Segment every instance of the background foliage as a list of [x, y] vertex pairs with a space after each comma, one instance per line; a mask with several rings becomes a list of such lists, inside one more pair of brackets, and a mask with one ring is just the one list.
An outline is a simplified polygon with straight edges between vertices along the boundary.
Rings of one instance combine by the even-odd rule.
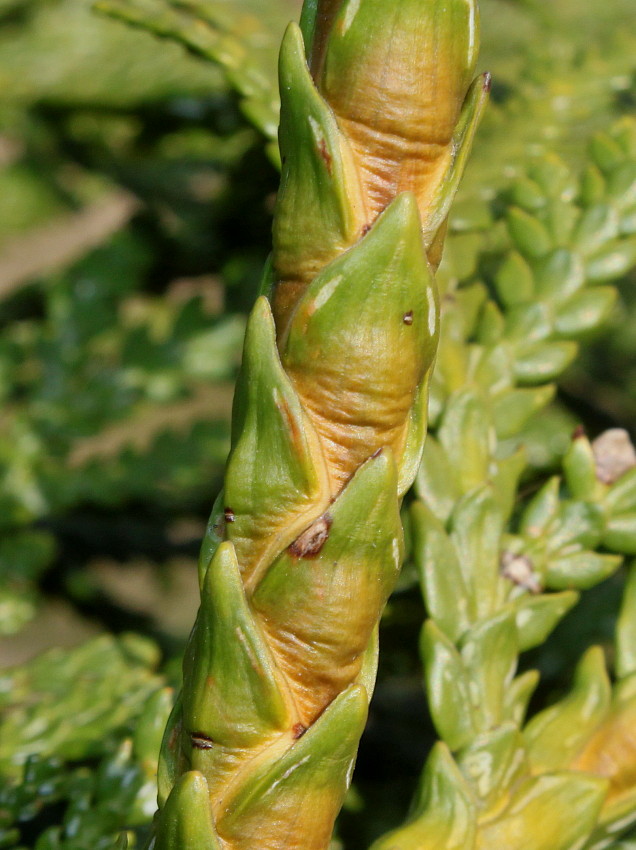
[[[0, 0], [0, 665], [0, 848], [115, 848], [125, 832], [132, 847], [141, 844], [154, 808], [154, 765], [184, 642], [197, 605], [195, 558], [227, 450], [229, 410], [244, 326], [269, 248], [271, 215], [276, 185], [276, 50], [286, 21], [299, 13], [295, 0], [226, 0], [101, 0], [100, 10], [135, 24], [151, 23], [157, 36], [92, 11], [83, 0]], [[634, 142], [627, 130], [605, 131], [636, 106], [636, 51], [631, 0], [613, 0], [583, 8], [573, 0], [483, 0], [483, 66], [494, 74], [493, 98], [453, 217], [441, 282], [464, 293], [468, 312], [507, 300], [498, 270], [513, 249], [533, 263], [524, 247], [568, 214], [545, 203], [555, 180], [582, 173], [594, 208], [597, 174], [608, 192], [621, 190], [606, 177]], [[588, 221], [597, 285], [618, 284], [620, 298], [598, 296], [575, 330], [584, 350], [561, 377], [575, 350], [552, 367], [560, 385], [553, 401], [522, 425], [529, 462], [520, 493], [531, 494], [560, 466], [574, 427], [582, 423], [591, 437], [614, 425], [636, 432], [636, 300], [633, 291], [636, 250], [636, 198], [626, 176], [619, 222]], [[352, 791], [337, 829], [347, 850], [362, 848], [401, 820], [435, 732], [427, 716], [417, 644], [425, 610], [410, 563], [384, 617], [380, 677]], [[532, 707], [549, 705], [569, 687], [575, 662], [592, 642], [610, 646], [624, 581], [622, 571], [587, 592], [546, 643], [525, 656], [522, 663], [543, 673]]]

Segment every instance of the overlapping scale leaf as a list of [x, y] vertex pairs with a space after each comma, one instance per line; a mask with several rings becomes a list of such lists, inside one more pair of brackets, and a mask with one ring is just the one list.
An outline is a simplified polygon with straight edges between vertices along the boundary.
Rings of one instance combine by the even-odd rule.
[[[282, 692], [282, 685], [267, 643], [249, 608], [233, 546], [227, 542], [221, 545], [208, 569], [202, 592], [201, 606], [184, 661], [184, 673], [190, 684], [183, 696], [183, 720], [186, 733], [202, 739], [204, 748], [223, 747], [250, 747], [293, 723]], [[227, 635], [233, 635], [234, 639], [228, 643]]]
[[434, 436], [430, 435], [426, 441], [420, 467], [414, 485], [414, 489], [419, 498], [426, 501], [426, 506], [438, 520], [444, 523], [449, 519], [455, 504], [462, 493], [453, 468], [445, 451]]
[[200, 850], [222, 850], [222, 845], [214, 828], [209, 803], [209, 792], [205, 777], [197, 771], [190, 771], [181, 776], [161, 812], [157, 826], [157, 835], [152, 844], [153, 850], [183, 850], [190, 847]]
[[584, 657], [576, 671], [572, 692], [560, 702], [535, 716], [523, 731], [528, 745], [529, 758], [534, 770], [546, 772], [569, 764], [607, 713], [611, 699], [611, 688], [605, 667], [602, 651], [598, 648], [592, 648]]
[[471, 688], [470, 675], [459, 652], [453, 643], [431, 619], [425, 624], [422, 635], [421, 647], [425, 668], [425, 677], [429, 707], [434, 724], [440, 736], [449, 747], [454, 750], [467, 746], [479, 731], [478, 721], [475, 705], [475, 695]]
[[217, 829], [222, 839], [238, 850], [251, 850], [256, 846], [269, 850], [284, 846], [290, 850], [322, 850], [328, 843], [334, 821], [350, 783], [357, 744], [365, 724], [367, 712], [367, 693], [361, 686], [352, 686], [336, 698], [309, 730], [282, 754], [272, 757], [265, 754], [236, 785], [231, 788], [222, 802], [222, 812], [217, 821]]
[[515, 617], [519, 649], [523, 651], [533, 648], [542, 644], [567, 613], [575, 606], [579, 599], [579, 594], [575, 591], [567, 590], [559, 593], [532, 595], [525, 594], [517, 598], [514, 603]]
[[469, 389], [454, 395], [447, 403], [445, 413], [437, 433], [437, 438], [444, 449], [452, 470], [457, 477], [461, 493], [468, 493], [474, 488], [482, 485], [490, 476], [495, 435], [488, 412], [481, 400]]
[[481, 734], [458, 754], [458, 764], [480, 802], [480, 816], [486, 819], [492, 811], [502, 808], [502, 802], [510, 795], [510, 791], [528, 772], [528, 766], [525, 745], [517, 725], [513, 722], [505, 722], [494, 729]]
[[428, 612], [451, 640], [457, 641], [476, 618], [475, 603], [471, 591], [470, 583], [462, 570], [457, 551], [442, 524], [425, 503], [417, 501], [412, 508], [413, 557], [417, 567]]
[[288, 377], [280, 364], [276, 347], [274, 324], [267, 300], [261, 296], [253, 309], [246, 334], [243, 365], [236, 391], [233, 418], [233, 445], [228, 462], [225, 481], [225, 503], [226, 537], [233, 542], [244, 582], [253, 587], [258, 581], [260, 572], [314, 519], [327, 508], [330, 496], [321, 448], [314, 430]]
[[511, 612], [503, 609], [492, 616], [476, 623], [462, 639], [459, 646], [461, 657], [469, 675], [471, 696], [477, 721], [477, 728], [481, 731], [492, 729], [505, 720], [505, 698], [506, 692], [512, 681], [517, 666], [518, 646], [515, 619]]
[[477, 810], [474, 797], [470, 788], [462, 776], [449, 751], [443, 744], [437, 743], [429, 756], [413, 808], [413, 813], [402, 827], [388, 833], [373, 844], [371, 850], [393, 850], [398, 847], [402, 850], [472, 850], [475, 841]]
[[415, 482], [416, 493], [423, 498], [438, 519], [447, 522], [461, 496], [489, 480], [493, 485], [492, 491], [504, 520], [513, 510], [517, 484], [526, 464], [525, 452], [521, 448], [511, 454], [496, 454], [497, 442], [492, 411], [486, 398], [472, 391], [457, 392], [447, 400], [445, 411], [436, 436], [429, 436], [425, 444], [421, 464]]
[[537, 218], [521, 209], [513, 207], [508, 214], [508, 224], [513, 242], [518, 250], [526, 259], [535, 260], [546, 256], [554, 246], [548, 230]]
[[363, 465], [323, 517], [315, 525], [318, 544], [303, 551], [299, 540], [273, 564], [252, 597], [252, 606], [259, 616], [278, 665], [290, 684], [302, 723], [308, 727], [323, 709], [358, 676], [366, 650], [383, 607], [396, 582], [402, 559], [402, 536], [396, 487], [396, 469], [391, 453], [387, 451]]
[[467, 93], [452, 140], [452, 159], [446, 174], [432, 200], [430, 209], [424, 219], [423, 235], [428, 249], [431, 246], [435, 237], [447, 218], [465, 169], [472, 147], [473, 141], [487, 103], [491, 82], [489, 73], [476, 79]]
[[480, 826], [475, 846], [476, 850], [488, 850], [495, 847], [510, 850], [570, 850], [583, 842], [592, 832], [606, 793], [606, 781], [595, 776], [565, 772], [559, 772], [527, 779], [517, 786], [506, 809], [496, 818]]
[[277, 279], [273, 299], [273, 310], [280, 336], [285, 336], [291, 314], [303, 292], [321, 270], [362, 236], [368, 217], [355, 162], [347, 140], [338, 127], [335, 115], [316, 89], [305, 60], [305, 50], [298, 26], [290, 25], [283, 41], [280, 59], [280, 81], [283, 107], [279, 138], [283, 166], [273, 231], [274, 244], [273, 263]]
[[517, 389], [504, 393], [493, 401], [493, 418], [498, 437], [502, 440], [519, 436], [533, 416], [546, 407], [554, 397], [557, 388], [552, 383], [542, 387]]
[[418, 209], [413, 195], [406, 193], [398, 197], [377, 221], [369, 233], [354, 247], [325, 268], [308, 289], [296, 309], [281, 359], [322, 441], [330, 473], [332, 494], [336, 494], [358, 466], [376, 451], [388, 445], [394, 452], [400, 469], [417, 390], [433, 360], [438, 332], [436, 296], [421, 238]]
[[520, 727], [524, 721], [530, 700], [538, 684], [540, 676], [539, 672], [535, 670], [530, 670], [518, 676], [512, 681], [508, 690], [505, 696], [505, 704], [506, 718], [514, 722]]
[[487, 618], [496, 611], [503, 591], [503, 580], [500, 576], [500, 538], [502, 530], [501, 514], [493, 498], [491, 488], [485, 486], [469, 494], [460, 500], [453, 513], [451, 520], [451, 538], [457, 551], [459, 562], [467, 583], [471, 589], [470, 595], [474, 601], [475, 609], [480, 618]]
[[[479, 111], [479, 83], [475, 102], [469, 94], [464, 127], [459, 115], [474, 73], [479, 43], [478, 17], [473, 0], [445, 3], [434, 1], [423, 6], [418, 0], [411, 0], [388, 7], [378, 0], [346, 1], [328, 13], [329, 38], [318, 37], [312, 60], [322, 93], [332, 105], [356, 152], [366, 193], [374, 214], [379, 213], [396, 194], [408, 190], [415, 192], [426, 229], [430, 207], [438, 206], [439, 219], [432, 224], [432, 237], [447, 216], [441, 197], [454, 195], [453, 177], [447, 177], [450, 163], [465, 136], [465, 147], [469, 147], [474, 114]], [[463, 151], [458, 154], [457, 171], [462, 173]], [[387, 29], [394, 33], [391, 41], [386, 38]], [[439, 189], [446, 177], [449, 185]]]
[[584, 550], [572, 553], [550, 558], [547, 563], [545, 574], [546, 585], [555, 590], [562, 590], [570, 588], [583, 589], [589, 589], [612, 575], [620, 566], [622, 562], [622, 556], [604, 555]]

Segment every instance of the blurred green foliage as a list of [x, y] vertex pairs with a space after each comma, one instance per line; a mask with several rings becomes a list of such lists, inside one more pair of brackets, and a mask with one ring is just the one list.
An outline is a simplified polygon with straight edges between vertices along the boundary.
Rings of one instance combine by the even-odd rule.
[[[47, 644], [78, 642], [72, 631], [78, 621], [104, 634], [77, 648], [56, 651], [0, 673], [0, 848], [117, 848], [123, 832], [132, 846], [142, 841], [154, 808], [154, 773], [158, 746], [171, 698], [165, 683], [178, 684], [179, 658], [195, 603], [185, 592], [181, 626], [168, 625], [162, 597], [178, 608], [178, 558], [196, 587], [196, 552], [227, 452], [232, 385], [240, 357], [244, 318], [256, 291], [268, 249], [276, 178], [276, 48], [286, 21], [299, 13], [296, 0], [218, 0], [214, 3], [131, 0], [101, 0], [98, 15], [82, 0], [0, 0], [0, 666], [7, 668]], [[446, 286], [501, 301], [495, 269], [510, 250], [509, 215], [512, 204], [545, 223], [535, 188], [523, 175], [546, 154], [558, 154], [593, 187], [612, 143], [589, 140], [636, 106], [636, 49], [632, 0], [613, 0], [583, 7], [575, 0], [483, 0], [483, 67], [494, 71], [493, 98], [453, 218], [442, 278]], [[343, 847], [357, 850], [400, 821], [434, 731], [427, 718], [416, 640], [425, 614], [409, 564], [385, 616], [379, 685], [359, 758], [357, 780], [337, 829]], [[582, 422], [592, 435], [617, 424], [636, 432], [636, 303], [632, 260], [611, 276], [621, 294], [602, 330], [583, 332], [583, 351], [561, 380], [555, 401], [525, 425], [524, 438], [531, 464], [522, 485], [532, 494], [560, 464], [573, 426]], [[609, 643], [623, 583], [621, 572], [589, 592], [531, 660], [545, 676], [535, 699], [538, 708], [565, 691], [574, 661], [591, 642]], [[70, 622], [68, 635], [40, 634], [52, 605], [61, 605]], [[636, 238], [636, 196], [622, 207], [621, 240]], [[161, 41], [143, 28], [150, 18]], [[604, 225], [589, 223], [592, 239]], [[522, 216], [516, 246], [524, 242]]]
[[[159, 661], [158, 648], [145, 638], [131, 634], [118, 639], [104, 635], [69, 653], [52, 649], [27, 665], [0, 677], [0, 709], [5, 717], [0, 734], [0, 769], [4, 778], [0, 796], [0, 847], [12, 847], [24, 840], [21, 830], [33, 831], [33, 821], [40, 821], [41, 835], [32, 835], [37, 847], [113, 847], [121, 828], [146, 826], [155, 806], [157, 751], [171, 702], [171, 690], [160, 688], [161, 680], [153, 673]], [[49, 827], [46, 822], [53, 811], [57, 816]]]

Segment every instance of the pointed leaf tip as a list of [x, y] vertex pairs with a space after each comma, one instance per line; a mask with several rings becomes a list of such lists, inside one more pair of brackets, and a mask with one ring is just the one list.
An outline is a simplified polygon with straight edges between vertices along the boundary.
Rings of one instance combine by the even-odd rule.
[[204, 776], [196, 771], [189, 771], [179, 779], [160, 814], [157, 826], [154, 850], [185, 850], [192, 847], [198, 850], [222, 850], [222, 846], [214, 827], [210, 808], [208, 787]]
[[443, 850], [473, 850], [476, 830], [477, 814], [475, 800], [471, 790], [445, 744], [438, 742], [432, 750], [427, 762], [421, 786], [417, 793], [411, 816], [405, 825], [387, 834], [373, 844], [371, 850]]
[[273, 292], [273, 309], [280, 340], [285, 338], [289, 321], [297, 302], [309, 284], [322, 268], [357, 241], [367, 221], [366, 208], [352, 151], [332, 111], [316, 89], [306, 63], [301, 33], [293, 23], [287, 29], [280, 54], [281, 118], [279, 137], [283, 167], [281, 185], [278, 195], [273, 230], [273, 265], [277, 282]]
[[[360, 674], [374, 629], [399, 573], [403, 551], [394, 462], [390, 451], [386, 450], [362, 466], [329, 509], [329, 523], [321, 538], [319, 552], [304, 557], [293, 546], [271, 566], [252, 598], [252, 603], [271, 639], [278, 667], [286, 676], [303, 723], [309, 726], [329, 703]], [[365, 599], [364, 605], [351, 606], [351, 599]]]
[[278, 552], [286, 548], [305, 527], [325, 510], [329, 502], [329, 489], [322, 451], [316, 434], [280, 361], [276, 345], [273, 319], [267, 298], [260, 297], [253, 308], [247, 327], [242, 368], [237, 385], [234, 410], [234, 440], [227, 467], [225, 482], [225, 507], [231, 509], [233, 520], [226, 527], [226, 535], [234, 543], [243, 578], [248, 588], [256, 585], [262, 570]]
[[220, 545], [208, 569], [202, 593], [201, 608], [188, 647], [184, 664], [185, 689], [183, 699], [183, 714], [185, 730], [188, 734], [203, 736], [213, 744], [227, 747], [254, 746], [266, 735], [287, 728], [291, 722], [279, 684], [279, 678], [270, 651], [247, 603], [233, 545], [227, 541]]
[[351, 687], [335, 699], [314, 724], [285, 754], [260, 763], [233, 789], [218, 823], [219, 831], [231, 846], [250, 847], [289, 847], [291, 822], [295, 834], [303, 837], [302, 850], [321, 850], [328, 845], [335, 819], [350, 783], [358, 744], [367, 718], [367, 695], [364, 688], [356, 685]]
[[401, 194], [382, 214], [368, 233], [351, 249], [325, 268], [310, 286], [295, 311], [283, 354], [283, 362], [306, 408], [315, 413], [316, 426], [324, 443], [334, 496], [369, 455], [386, 445], [391, 447], [401, 465], [414, 402], [435, 354], [438, 334], [438, 302], [421, 238], [418, 208], [412, 193]]

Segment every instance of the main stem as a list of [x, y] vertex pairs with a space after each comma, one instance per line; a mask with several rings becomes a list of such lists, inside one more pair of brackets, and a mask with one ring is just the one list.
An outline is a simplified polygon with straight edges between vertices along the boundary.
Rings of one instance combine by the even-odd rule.
[[[381, 0], [327, 1], [305, 6], [302, 25], [313, 41], [306, 50], [299, 27], [289, 26], [280, 57], [282, 182], [275, 215], [273, 261], [264, 289], [249, 318], [233, 413], [232, 442], [223, 492], [215, 504], [200, 563], [201, 607], [186, 652], [183, 689], [164, 738], [154, 847], [161, 850], [325, 850], [350, 780], [375, 678], [378, 622], [398, 575], [402, 558], [401, 500], [419, 467], [426, 430], [427, 389], [438, 340], [438, 305], [431, 264], [484, 101], [484, 82], [478, 80], [467, 94], [474, 61], [475, 9], [465, 0], [404, 0], [388, 8]], [[353, 80], [360, 99], [375, 90], [375, 68], [391, 56], [383, 81], [383, 106], [368, 114], [346, 93]], [[423, 61], [412, 34], [435, 55]], [[390, 128], [372, 123], [386, 113], [392, 115]], [[372, 162], [379, 163], [374, 185]]]

